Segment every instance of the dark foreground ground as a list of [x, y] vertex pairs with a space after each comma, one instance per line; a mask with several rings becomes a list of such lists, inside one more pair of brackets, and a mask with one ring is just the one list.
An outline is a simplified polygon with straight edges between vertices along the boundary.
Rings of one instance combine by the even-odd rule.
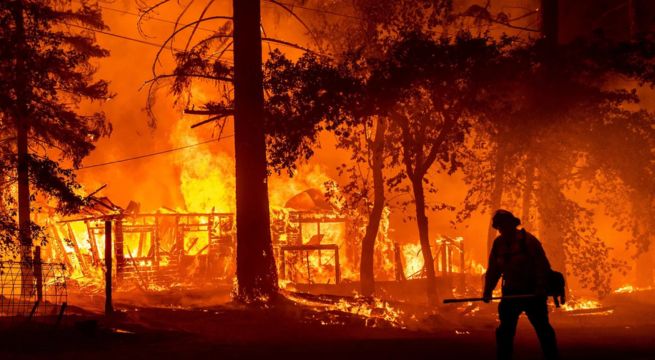
[[[5, 324], [0, 332], [0, 359], [260, 359], [494, 359], [494, 305], [483, 306], [472, 314], [463, 315], [460, 308], [442, 308], [439, 312], [413, 322], [410, 329], [397, 328], [384, 321], [373, 322], [366, 318], [336, 311], [311, 311], [297, 304], [287, 304], [275, 308], [263, 309], [250, 309], [234, 305], [225, 305], [193, 310], [185, 309], [119, 306], [119, 314], [111, 320], [73, 308], [62, 324], [56, 329], [49, 323], [31, 324], [19, 323]], [[563, 359], [655, 359], [655, 307], [638, 303], [618, 302], [610, 315], [572, 315], [554, 312], [551, 317], [557, 333]], [[520, 323], [516, 343], [516, 359], [541, 359], [540, 351], [533, 331], [524, 316]]]

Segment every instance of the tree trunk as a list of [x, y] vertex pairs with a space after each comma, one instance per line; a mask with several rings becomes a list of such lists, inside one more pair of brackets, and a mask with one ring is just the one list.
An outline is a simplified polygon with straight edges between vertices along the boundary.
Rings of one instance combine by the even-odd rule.
[[383, 172], [384, 160], [384, 146], [386, 127], [386, 119], [383, 117], [378, 117], [378, 122], [374, 139], [372, 145], [372, 164], [374, 195], [373, 207], [369, 217], [364, 237], [362, 241], [360, 268], [360, 273], [361, 291], [364, 296], [372, 296], [375, 290], [374, 269], [374, 254], [375, 244], [385, 203], [384, 184]]
[[21, 119], [18, 124], [17, 129], [17, 163], [18, 199], [18, 220], [21, 263], [22, 282], [24, 291], [29, 291], [33, 276], [32, 271], [32, 243], [30, 222], [30, 202], [29, 181], [28, 158], [28, 135], [27, 125], [25, 119]]
[[552, 174], [545, 174], [540, 168], [539, 175], [538, 209], [539, 213], [539, 235], [545, 251], [553, 268], [558, 271], [566, 274], [566, 255], [564, 249], [565, 246], [563, 236], [565, 232], [562, 225], [569, 220], [562, 218], [561, 207], [564, 198], [561, 192], [559, 183]]
[[[563, 232], [562, 227], [558, 218], [559, 212], [558, 206], [560, 206], [561, 187], [554, 172], [549, 173], [545, 168], [539, 166], [539, 163], [535, 163], [539, 177], [539, 209], [538, 207], [540, 221], [539, 228], [539, 232], [544, 248], [554, 269], [566, 273], [566, 261], [564, 249], [564, 241], [562, 237]], [[542, 27], [541, 25], [542, 36], [550, 50], [544, 62], [544, 70], [548, 78], [553, 70], [554, 66], [551, 60], [557, 50], [559, 35], [559, 0], [542, 0], [541, 4], [542, 14]]]
[[417, 221], [420, 243], [424, 261], [424, 267], [426, 274], [426, 282], [427, 300], [430, 305], [437, 305], [437, 296], [435, 270], [430, 244], [428, 222], [425, 210], [425, 197], [423, 185], [423, 176], [415, 175], [411, 181], [414, 195]]
[[234, 46], [234, 93], [235, 113], [234, 117], [236, 177], [237, 274], [239, 300], [247, 302], [272, 300], [278, 292], [277, 275], [271, 241], [267, 178], [266, 149], [264, 127], [264, 105], [262, 79], [262, 56], [260, 26], [260, 1], [233, 0]]
[[[502, 201], [502, 197], [504, 190], [504, 177], [506, 158], [507, 156], [502, 144], [499, 144], [499, 148], [494, 171], [495, 176], [494, 179], [494, 184], [490, 200], [490, 210], [492, 213], [501, 207]], [[492, 221], [490, 218], [488, 227], [487, 244], [487, 254], [491, 253], [493, 242], [496, 236], [496, 230], [492, 226]]]
[[635, 5], [634, 0], [628, 0], [627, 2], [628, 14], [628, 23], [629, 39], [633, 39], [638, 32], [637, 28], [636, 15], [636, 9]]
[[525, 164], [526, 178], [522, 196], [522, 214], [521, 221], [524, 228], [528, 227], [530, 223], [530, 211], [534, 182], [534, 165], [531, 159], [528, 159]]
[[18, 193], [18, 217], [19, 237], [22, 267], [22, 277], [23, 291], [29, 291], [33, 280], [32, 267], [32, 239], [30, 223], [30, 202], [28, 156], [28, 137], [29, 129], [27, 104], [28, 104], [29, 85], [26, 77], [25, 60], [25, 50], [24, 7], [22, 1], [15, 1], [11, 11], [16, 25], [14, 42], [16, 47], [15, 71], [16, 70], [14, 87], [16, 92], [16, 110], [15, 117], [17, 145], [17, 171]]
[[546, 39], [548, 44], [552, 46], [558, 44], [559, 34], [559, 0], [541, 0], [541, 9], [542, 13], [541, 24], [541, 30], [543, 38]]

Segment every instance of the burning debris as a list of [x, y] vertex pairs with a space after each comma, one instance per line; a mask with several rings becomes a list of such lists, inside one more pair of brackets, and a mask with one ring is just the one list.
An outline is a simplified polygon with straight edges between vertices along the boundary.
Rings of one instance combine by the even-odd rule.
[[[47, 227], [52, 239], [44, 249], [45, 260], [66, 264], [72, 291], [98, 293], [103, 292], [105, 241], [107, 223], [111, 226], [113, 241], [112, 251], [118, 291], [160, 292], [175, 288], [197, 288], [209, 283], [230, 285], [233, 281], [235, 260], [234, 215], [230, 213], [183, 213], [165, 209], [152, 213], [140, 213], [138, 203], [131, 202], [124, 210], [105, 198], [94, 198], [94, 206], [85, 208], [81, 213], [68, 218], [49, 221]], [[357, 227], [335, 207], [324, 200], [324, 195], [314, 188], [292, 197], [284, 207], [272, 210], [273, 249], [277, 258], [281, 287], [306, 291], [323, 289], [322, 285], [340, 286], [345, 280], [345, 292], [356, 290], [360, 246]], [[421, 250], [410, 244], [401, 246], [391, 241], [386, 227], [379, 234], [379, 245], [376, 254], [376, 276], [381, 283], [418, 280], [424, 277]], [[457, 278], [457, 289], [465, 289], [466, 274], [479, 275], [479, 264], [465, 261], [463, 247], [464, 239], [441, 238], [434, 242], [437, 268], [443, 275], [443, 279]], [[345, 293], [335, 288], [336, 293]]]
[[103, 263], [105, 250], [103, 242], [97, 239], [104, 239], [106, 229], [105, 224], [109, 222], [114, 235], [113, 256], [116, 262], [116, 278], [122, 286], [135, 286], [143, 290], [150, 290], [210, 282], [215, 281], [230, 282], [234, 271], [233, 255], [234, 251], [234, 215], [213, 213], [169, 213], [159, 212], [147, 214], [137, 213], [128, 214], [124, 213], [62, 220], [49, 226], [54, 238], [52, 255], [54, 260], [64, 260], [71, 270], [71, 277], [83, 283], [89, 279], [95, 279], [101, 284]]
[[627, 284], [615, 290], [614, 291], [615, 294], [629, 294], [637, 292], [654, 290], [652, 286], [640, 287]]
[[566, 304], [562, 305], [562, 310], [567, 314], [573, 316], [600, 315], [598, 316], [609, 315], [614, 312], [614, 307], [607, 307], [602, 305], [599, 301], [595, 300], [575, 299], [571, 299], [573, 300], [568, 300]]
[[312, 309], [316, 311], [312, 318], [319, 321], [322, 325], [343, 325], [344, 323], [353, 321], [353, 317], [363, 322], [364, 326], [369, 327], [384, 327], [407, 328], [409, 317], [404, 314], [399, 308], [403, 304], [392, 305], [390, 302], [375, 298], [368, 298], [357, 296], [346, 297], [323, 295], [312, 295], [305, 293], [299, 293], [287, 292], [286, 294], [289, 299]]

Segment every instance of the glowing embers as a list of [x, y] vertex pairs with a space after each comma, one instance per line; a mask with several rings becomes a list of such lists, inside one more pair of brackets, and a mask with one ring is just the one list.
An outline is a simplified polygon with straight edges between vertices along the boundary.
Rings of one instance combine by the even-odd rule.
[[609, 315], [614, 312], [614, 308], [610, 307], [604, 307], [600, 302], [596, 300], [579, 298], [580, 299], [571, 299], [567, 300], [566, 304], [562, 305], [561, 308], [563, 312], [569, 315], [577, 316], [594, 315]]
[[601, 308], [600, 302], [596, 300], [586, 299], [577, 299], [575, 300], [569, 300], [566, 304], [562, 305], [562, 310], [567, 311], [578, 310], [583, 309], [587, 310], [592, 309], [597, 309]]
[[393, 305], [389, 302], [376, 298], [369, 298], [360, 296], [344, 297], [324, 295], [312, 295], [304, 293], [295, 293], [289, 292], [284, 294], [291, 300], [313, 311], [309, 317], [323, 325], [343, 325], [356, 322], [368, 327], [386, 327], [407, 328], [406, 321], [411, 319], [402, 311], [398, 307]]
[[380, 320], [387, 324], [391, 325], [395, 327], [404, 328], [403, 315], [402, 311], [395, 308], [388, 302], [377, 298], [370, 298], [356, 297], [351, 300], [342, 299], [335, 304], [335, 308], [342, 311], [357, 315], [366, 317], [368, 320], [366, 323], [367, 326], [376, 327], [380, 326]]
[[468, 302], [463, 304], [458, 307], [458, 310], [461, 315], [470, 317], [475, 315], [480, 312], [481, 308], [480, 307], [480, 303], [478, 302]]
[[615, 294], [629, 294], [642, 291], [646, 291], [653, 290], [652, 286], [643, 287], [639, 287], [631, 285], [630, 283], [619, 288], [614, 291]]

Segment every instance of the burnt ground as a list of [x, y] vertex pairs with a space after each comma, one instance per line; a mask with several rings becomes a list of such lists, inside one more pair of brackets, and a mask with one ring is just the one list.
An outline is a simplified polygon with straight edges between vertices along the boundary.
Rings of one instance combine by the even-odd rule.
[[[56, 330], [50, 322], [31, 323], [19, 322], [5, 323], [0, 333], [0, 359], [166, 359], [171, 358], [254, 359], [258, 358], [313, 359], [494, 359], [495, 305], [483, 305], [471, 312], [464, 307], [449, 307], [413, 320], [407, 329], [398, 328], [387, 322], [331, 310], [317, 311], [290, 302], [272, 308], [254, 309], [231, 304], [193, 309], [117, 305], [118, 315], [111, 319], [73, 307], [61, 325]], [[629, 299], [619, 298], [610, 303], [611, 314], [569, 314], [556, 309], [550, 317], [557, 332], [563, 359], [655, 359], [655, 305]], [[516, 343], [516, 359], [541, 359], [537, 340], [525, 317], [520, 322]]]

